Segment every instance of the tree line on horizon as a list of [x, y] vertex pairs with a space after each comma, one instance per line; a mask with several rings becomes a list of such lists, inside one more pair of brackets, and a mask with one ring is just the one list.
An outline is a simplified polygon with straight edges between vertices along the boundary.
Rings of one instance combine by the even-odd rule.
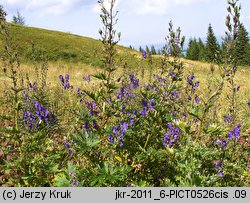
[[[226, 48], [225, 44], [228, 39], [223, 39], [222, 44], [219, 44], [214, 33], [213, 29], [211, 24], [209, 24], [208, 29], [206, 40], [205, 42], [200, 38], [189, 38], [188, 48], [186, 50], [186, 54], [181, 53], [182, 57], [192, 60], [202, 61], [209, 62], [213, 62], [218, 61], [218, 59], [223, 57], [226, 53]], [[237, 65], [250, 65], [250, 51], [249, 34], [244, 25], [241, 23], [238, 30], [237, 35], [237, 40], [236, 45], [233, 52], [238, 63]], [[156, 49], [154, 45], [150, 46], [146, 45], [145, 49], [140, 46], [138, 51], [142, 52], [144, 50], [146, 51], [148, 55], [161, 55], [163, 49]], [[16, 12], [18, 13], [12, 17], [12, 23], [21, 25], [25, 25], [25, 18], [21, 15], [19, 11]], [[0, 15], [2, 20], [6, 21], [6, 17], [7, 13], [4, 10], [3, 6], [0, 4]], [[128, 47], [133, 50], [138, 50], [131, 45]]]
[[[224, 57], [226, 53], [226, 46], [225, 44], [229, 39], [224, 38], [222, 43], [220, 44], [217, 39], [215, 35], [211, 24], [209, 24], [208, 29], [206, 40], [205, 42], [200, 38], [190, 38], [185, 54], [181, 52], [181, 56], [187, 59], [199, 61], [210, 62], [220, 62], [219, 59]], [[237, 36], [236, 45], [233, 51], [233, 53], [237, 61], [237, 65], [241, 65], [246, 66], [250, 65], [250, 51], [249, 34], [242, 22], [237, 32]], [[133, 50], [140, 51], [138, 52], [146, 51], [148, 55], [161, 55], [163, 49], [156, 49], [154, 45], [148, 46], [147, 44], [144, 49], [141, 45], [138, 50], [130, 45], [129, 48]]]
[[[195, 39], [197, 38], [190, 38], [189, 40], [188, 47], [186, 53], [186, 58], [192, 60], [202, 61], [209, 62], [218, 62], [218, 59], [223, 58], [220, 56], [225, 56], [226, 52], [226, 48], [225, 44], [228, 39], [224, 38], [222, 44], [219, 44], [214, 33], [213, 29], [211, 24], [209, 24], [208, 29], [206, 40], [205, 44], [201, 38]], [[241, 23], [237, 32], [236, 45], [234, 49], [233, 50], [233, 54], [238, 64], [236, 65], [250, 65], [250, 53], [249, 34], [244, 25]]]
[[[18, 9], [16, 15], [15, 14], [12, 18], [12, 23], [18, 24], [21, 25], [25, 25], [25, 20], [24, 15], [23, 17], [19, 11]], [[6, 18], [7, 14], [2, 5], [0, 5], [0, 20], [5, 21], [6, 21]]]

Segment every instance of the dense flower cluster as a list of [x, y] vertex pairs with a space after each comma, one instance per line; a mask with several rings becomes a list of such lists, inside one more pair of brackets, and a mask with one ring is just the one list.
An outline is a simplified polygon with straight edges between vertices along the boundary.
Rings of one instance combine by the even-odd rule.
[[222, 140], [217, 140], [216, 142], [217, 146], [218, 146], [222, 149], [224, 149], [227, 145], [227, 143], [225, 139], [223, 137]]
[[144, 50], [142, 50], [142, 56], [145, 60], [147, 57], [147, 52]]
[[146, 117], [150, 109], [151, 111], [154, 110], [155, 106], [155, 100], [153, 99], [150, 100], [148, 104], [148, 101], [146, 99], [142, 99], [142, 104], [143, 108], [140, 113], [140, 114], [142, 118]]
[[[96, 107], [97, 107], [96, 103], [95, 102], [89, 103], [91, 102], [85, 102], [85, 104], [89, 112], [89, 117], [92, 118], [98, 116], [98, 112], [99, 113]], [[89, 121], [87, 118], [84, 122], [84, 125], [83, 126], [87, 133], [90, 133], [92, 126], [95, 129], [99, 128], [98, 127], [98, 125], [96, 121], [91, 119]]]
[[132, 94], [132, 90], [134, 89], [134, 90], [138, 88], [139, 86], [139, 79], [134, 76], [133, 74], [129, 74], [129, 78], [130, 80], [129, 84], [125, 85], [120, 88], [120, 90], [117, 95], [117, 99], [129, 99], [131, 97], [135, 97], [135, 94]]
[[240, 127], [238, 124], [233, 130], [228, 133], [228, 139], [231, 140], [232, 140], [233, 137], [235, 141], [237, 139], [238, 139], [240, 135]]
[[229, 114], [228, 116], [224, 116], [224, 122], [227, 123], [231, 123], [232, 122], [232, 118]]
[[139, 86], [139, 79], [134, 76], [133, 74], [129, 74], [129, 78], [130, 78], [131, 85], [133, 89], [137, 89]]
[[[124, 138], [125, 134], [127, 131], [129, 127], [129, 123], [125, 122], [120, 122], [122, 123], [119, 123], [115, 126], [112, 127], [112, 131], [113, 135], [111, 134], [109, 134], [108, 138], [111, 143], [114, 143], [115, 139], [118, 141], [121, 147], [124, 145]], [[133, 120], [131, 120], [130, 125], [133, 125]]]
[[36, 100], [33, 104], [35, 108], [35, 114], [32, 114], [31, 112], [26, 109], [24, 109], [24, 124], [28, 126], [31, 129], [35, 127], [36, 129], [43, 121], [46, 125], [50, 125], [54, 124], [55, 120], [55, 115], [50, 113], [50, 111], [37, 101]]
[[70, 78], [68, 74], [67, 75], [66, 73], [65, 78], [61, 75], [59, 77], [60, 80], [64, 90], [68, 89], [72, 89], [73, 87], [74, 86], [70, 85], [69, 78]]
[[84, 77], [83, 76], [83, 81], [85, 81], [90, 82], [91, 80], [91, 75], [89, 74], [88, 76]]
[[193, 75], [189, 76], [188, 76], [187, 80], [186, 80], [188, 84], [192, 86], [192, 90], [195, 91], [199, 86], [199, 81], [193, 81], [195, 80], [195, 76]]
[[168, 131], [164, 136], [163, 141], [163, 145], [165, 146], [169, 145], [171, 147], [177, 142], [179, 137], [182, 133], [181, 129], [177, 127], [175, 127], [170, 121], [168, 124]]
[[64, 142], [64, 146], [65, 146], [68, 153], [70, 155], [73, 153], [71, 149], [70, 150], [70, 146], [69, 142]]

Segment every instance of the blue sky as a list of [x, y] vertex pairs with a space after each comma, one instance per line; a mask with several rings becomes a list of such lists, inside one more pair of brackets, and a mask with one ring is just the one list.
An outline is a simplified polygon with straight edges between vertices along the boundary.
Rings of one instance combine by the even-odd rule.
[[[225, 23], [227, 0], [117, 0], [117, 4], [116, 9], [119, 10], [117, 30], [122, 33], [122, 39], [120, 44], [127, 45], [134, 45], [157, 44], [164, 43], [165, 36], [167, 35], [169, 21], [172, 20], [175, 27], [180, 26], [183, 34], [187, 39], [191, 37], [206, 37], [208, 24], [211, 23], [217, 36], [222, 36], [225, 32]], [[91, 37], [99, 39], [98, 30], [102, 26], [99, 17], [99, 12], [97, 0], [0, 0], [0, 2], [4, 7], [8, 14], [7, 20], [11, 21], [14, 14], [19, 10], [24, 17], [28, 26], [39, 27], [53, 30], [57, 30]], [[248, 31], [250, 31], [250, 0], [239, 0], [242, 6], [241, 19]]]

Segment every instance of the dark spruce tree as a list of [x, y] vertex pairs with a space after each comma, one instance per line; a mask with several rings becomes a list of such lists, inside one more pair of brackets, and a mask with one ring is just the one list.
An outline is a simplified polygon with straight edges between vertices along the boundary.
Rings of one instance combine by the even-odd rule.
[[237, 33], [236, 44], [234, 51], [235, 58], [237, 63], [237, 65], [250, 65], [249, 45], [249, 36], [247, 31], [243, 24], [241, 23], [239, 27], [239, 29]]
[[14, 14], [12, 22], [16, 24], [23, 25], [25, 25], [25, 18], [21, 15], [19, 11], [17, 11], [16, 17]]
[[152, 53], [151, 52], [148, 46], [145, 47], [147, 48], [145, 48], [148, 55]]
[[211, 24], [209, 24], [207, 36], [206, 42], [205, 53], [205, 57], [206, 61], [210, 62], [214, 62], [219, 59], [218, 55], [220, 54], [220, 47], [214, 34], [214, 32]]
[[197, 42], [196, 38], [192, 39], [192, 37], [189, 41], [189, 46], [188, 46], [186, 58], [192, 60], [199, 60], [199, 44]]
[[157, 53], [155, 48], [153, 44], [151, 47], [151, 51], [152, 55], [156, 55]]
[[198, 41], [199, 51], [199, 59], [197, 60], [201, 61], [204, 61], [205, 59], [205, 45], [200, 37]]
[[4, 21], [5, 23], [6, 19], [6, 15], [7, 15], [2, 5], [0, 5], [0, 23]]

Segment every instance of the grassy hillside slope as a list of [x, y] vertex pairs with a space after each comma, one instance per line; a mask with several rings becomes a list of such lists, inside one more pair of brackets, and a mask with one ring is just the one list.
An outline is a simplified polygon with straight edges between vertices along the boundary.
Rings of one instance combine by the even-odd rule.
[[[39, 55], [42, 53], [46, 53], [50, 62], [58, 61], [58, 60], [67, 62], [82, 63], [94, 66], [101, 66], [102, 45], [100, 41], [91, 38], [55, 31], [18, 25], [9, 23], [10, 32], [12, 39], [13, 45], [17, 46], [19, 50], [20, 57], [22, 62], [27, 62], [31, 59], [32, 53], [32, 43], [34, 43], [36, 51]], [[124, 57], [133, 57], [139, 53], [129, 49], [118, 45], [118, 61], [124, 60]], [[3, 51], [4, 47], [2, 38], [0, 41], [0, 50]]]

